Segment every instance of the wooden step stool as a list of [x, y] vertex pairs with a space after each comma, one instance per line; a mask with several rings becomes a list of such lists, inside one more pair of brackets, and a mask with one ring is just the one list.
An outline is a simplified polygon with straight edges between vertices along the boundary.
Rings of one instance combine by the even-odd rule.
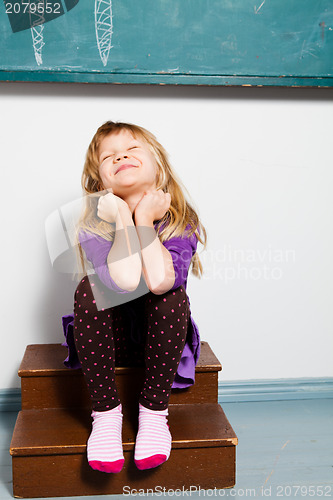
[[143, 382], [144, 368], [116, 367], [116, 384], [123, 407], [123, 445], [125, 461], [122, 471], [117, 474], [107, 474], [93, 470], [89, 467], [86, 456], [86, 444], [91, 428], [91, 404], [81, 369], [71, 370], [64, 367], [63, 361], [67, 355], [67, 349], [59, 344], [37, 345], [28, 345], [19, 370], [22, 390], [22, 410], [18, 416], [13, 435], [10, 450], [12, 457], [14, 496], [20, 498], [115, 494], [143, 491], [147, 493], [179, 489], [184, 490], [226, 488], [235, 486], [235, 456], [237, 437], [218, 402], [218, 373], [221, 369], [221, 365], [206, 342], [201, 342], [201, 353], [196, 369], [195, 384], [187, 389], [173, 389], [169, 401], [169, 423], [172, 436], [172, 450], [169, 460], [157, 468], [141, 471], [134, 465], [134, 448], [138, 419], [138, 398]]

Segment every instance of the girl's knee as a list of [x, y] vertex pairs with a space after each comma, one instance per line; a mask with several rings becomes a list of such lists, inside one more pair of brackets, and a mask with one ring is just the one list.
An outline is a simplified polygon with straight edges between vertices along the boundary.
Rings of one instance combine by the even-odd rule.
[[181, 304], [187, 304], [188, 301], [187, 296], [184, 285], [181, 285], [181, 286], [173, 290], [171, 290], [162, 295], [163, 300], [165, 299], [169, 302], [173, 302], [177, 303], [181, 302]]
[[87, 292], [91, 291], [91, 288], [88, 276], [83, 277], [76, 288], [75, 295], [83, 295], [83, 293], [87, 293]]
[[96, 302], [94, 299], [92, 288], [92, 284], [86, 275], [80, 282], [77, 287], [75, 291], [74, 298], [74, 308], [82, 308], [90, 310], [96, 310]]
[[184, 285], [182, 285], [176, 289], [172, 290], [160, 295], [157, 295], [150, 293], [147, 300], [147, 304], [148, 308], [153, 308], [156, 312], [166, 310], [171, 311], [176, 313], [188, 308], [188, 300]]

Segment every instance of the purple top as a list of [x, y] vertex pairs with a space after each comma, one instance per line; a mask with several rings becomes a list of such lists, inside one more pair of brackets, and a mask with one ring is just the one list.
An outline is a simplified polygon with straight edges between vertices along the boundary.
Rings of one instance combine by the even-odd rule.
[[[118, 294], [133, 294], [133, 292], [129, 292], [118, 287], [111, 277], [107, 265], [107, 257], [112, 246], [112, 242], [106, 240], [100, 236], [85, 232], [79, 233], [79, 240], [88, 260], [92, 265], [96, 274], [104, 285]], [[185, 344], [172, 387], [173, 388], [185, 388], [194, 384], [195, 380], [195, 367], [199, 358], [200, 352], [200, 338], [198, 328], [190, 314], [190, 320]], [[197, 238], [195, 234], [190, 235], [192, 236], [173, 237], [162, 243], [170, 253], [172, 257], [175, 274], [175, 282], [171, 290], [175, 289], [183, 285], [186, 291], [188, 272], [192, 257], [196, 251], [197, 245]], [[77, 356], [73, 335], [73, 331], [74, 315], [67, 315], [62, 317], [62, 322], [66, 341], [63, 345], [68, 346], [68, 357], [65, 361], [65, 365], [69, 368], [80, 368], [80, 363]], [[131, 327], [133, 332], [136, 326], [134, 322]], [[146, 289], [144, 293], [149, 291], [145, 284]], [[130, 305], [127, 296], [126, 301]]]

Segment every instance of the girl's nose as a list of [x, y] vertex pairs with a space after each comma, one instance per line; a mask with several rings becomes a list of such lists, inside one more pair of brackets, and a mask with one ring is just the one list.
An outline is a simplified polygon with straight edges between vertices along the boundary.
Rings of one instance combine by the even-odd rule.
[[115, 156], [115, 162], [118, 162], [122, 160], [122, 159], [126, 159], [130, 158], [128, 156], [124, 154], [120, 154], [120, 155]]

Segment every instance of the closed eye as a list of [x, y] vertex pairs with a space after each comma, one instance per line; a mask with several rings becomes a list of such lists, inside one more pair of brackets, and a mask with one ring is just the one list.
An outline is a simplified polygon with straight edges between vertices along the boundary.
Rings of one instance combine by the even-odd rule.
[[105, 157], [104, 157], [101, 163], [102, 163], [106, 160], [112, 157], [114, 155], [109, 155]]

